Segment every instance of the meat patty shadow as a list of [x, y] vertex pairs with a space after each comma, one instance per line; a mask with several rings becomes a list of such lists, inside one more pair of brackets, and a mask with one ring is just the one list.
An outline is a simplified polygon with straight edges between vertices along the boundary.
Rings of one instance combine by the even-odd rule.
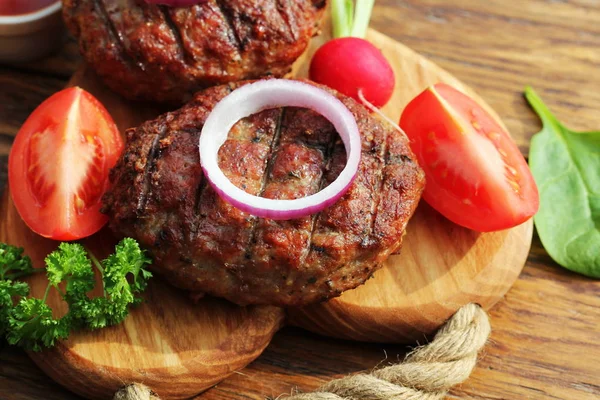
[[[384, 268], [392, 268], [396, 269], [403, 264], [402, 257], [412, 257], [417, 261], [408, 265], [428, 265], [426, 270], [412, 271], [402, 268], [400, 277], [397, 273], [392, 275], [397, 278], [397, 284], [404, 289], [407, 295], [437, 281], [452, 271], [453, 266], [457, 264], [473, 250], [480, 251], [474, 246], [482, 234], [478, 232], [459, 226], [447, 219], [422, 200], [407, 227], [407, 232], [401, 254], [391, 258], [384, 264]], [[456, 244], [449, 251], [441, 252], [423, 251], [426, 242], [431, 240], [436, 237], [435, 241], [452, 242]], [[496, 253], [496, 249], [489, 249], [478, 257], [483, 257], [483, 264], [487, 264]], [[473, 274], [478, 273], [474, 269]], [[443, 260], [442, 264], [438, 260]]]

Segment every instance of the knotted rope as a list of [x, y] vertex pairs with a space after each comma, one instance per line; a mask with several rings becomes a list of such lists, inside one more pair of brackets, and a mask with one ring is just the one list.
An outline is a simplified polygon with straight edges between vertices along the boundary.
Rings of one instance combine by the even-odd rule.
[[151, 389], [144, 385], [139, 383], [132, 383], [122, 388], [114, 395], [113, 400], [161, 400]]
[[[419, 347], [407, 355], [402, 363], [375, 370], [369, 374], [358, 374], [331, 381], [313, 392], [293, 395], [282, 400], [442, 400], [451, 387], [464, 381], [469, 377], [476, 364], [478, 352], [483, 348], [491, 331], [487, 313], [476, 304], [467, 304], [460, 309], [440, 328], [431, 343]], [[149, 389], [143, 385], [133, 384], [122, 389], [115, 395], [114, 400], [156, 400]], [[135, 387], [137, 397], [127, 394], [123, 397], [122, 391], [133, 393]], [[140, 390], [145, 393], [145, 397], [137, 394]]]

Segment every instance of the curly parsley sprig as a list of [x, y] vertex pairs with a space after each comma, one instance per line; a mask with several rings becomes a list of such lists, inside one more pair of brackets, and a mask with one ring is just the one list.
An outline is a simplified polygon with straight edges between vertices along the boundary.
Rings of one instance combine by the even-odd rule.
[[[153, 275], [144, 268], [152, 262], [134, 239], [126, 238], [117, 245], [113, 254], [101, 262], [90, 252], [78, 243], [62, 243], [57, 250], [48, 255], [45, 260], [48, 286], [43, 299], [28, 297], [30, 287], [25, 283], [14, 280], [37, 272], [32, 266], [29, 257], [23, 255], [23, 249], [0, 243], [0, 336], [6, 336], [8, 343], [35, 351], [54, 346], [58, 340], [66, 339], [71, 331], [84, 328], [97, 329], [121, 323], [127, 317], [129, 304], [137, 305], [141, 302], [140, 294], [146, 289], [148, 279]], [[69, 307], [68, 313], [61, 318], [55, 319], [46, 301], [49, 291], [55, 288]], [[94, 289], [95, 281], [92, 261], [102, 275], [103, 297], [88, 298], [88, 293]]]
[[0, 242], [0, 336], [4, 336], [9, 326], [9, 319], [13, 305], [13, 298], [26, 296], [29, 292], [29, 288], [27, 284], [19, 282], [14, 282], [15, 279], [32, 274], [34, 271], [29, 257], [23, 255], [23, 249], [10, 246]]

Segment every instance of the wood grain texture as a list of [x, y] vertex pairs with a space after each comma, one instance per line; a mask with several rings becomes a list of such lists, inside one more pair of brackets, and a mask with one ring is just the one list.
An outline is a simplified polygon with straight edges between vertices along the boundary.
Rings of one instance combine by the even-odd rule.
[[[528, 138], [540, 128], [539, 121], [529, 110], [521, 96], [523, 85], [533, 84], [550, 106], [567, 125], [580, 130], [598, 129], [600, 74], [599, 51], [600, 8], [596, 0], [524, 0], [519, 2], [466, 0], [449, 1], [417, 0], [378, 0], [373, 17], [373, 26], [426, 56], [475, 89], [502, 117], [523, 150], [527, 150]], [[548, 256], [536, 237], [525, 268], [512, 290], [490, 313], [494, 331], [481, 361], [469, 380], [451, 393], [449, 398], [478, 400], [491, 399], [596, 399], [600, 397], [600, 286], [598, 282], [586, 279], [559, 268]], [[380, 362], [396, 361], [405, 349], [396, 346], [363, 344], [329, 339], [287, 327], [278, 334], [260, 358], [240, 373], [234, 375], [199, 397], [203, 399], [260, 399], [289, 392], [293, 389], [311, 390], [332, 377], [356, 371], [368, 370]], [[8, 400], [55, 399], [80, 399], [48, 379], [20, 350], [0, 344], [0, 398]], [[3, 128], [0, 132], [13, 135], [36, 103], [20, 90], [26, 86], [18, 69], [0, 67], [0, 109], [11, 100], [11, 123], [4, 124], [4, 113], [0, 118]], [[39, 88], [47, 96], [53, 92], [47, 82], [57, 78], [44, 72], [44, 62], [39, 62], [40, 72], [30, 77], [41, 82]], [[74, 69], [67, 49], [63, 86]]]
[[374, 13], [375, 26], [433, 61], [476, 90], [501, 116], [524, 153], [528, 151], [530, 138], [538, 129], [538, 120], [530, 111], [522, 96], [523, 88], [527, 85], [533, 86], [562, 121], [576, 130], [600, 129], [596, 110], [600, 109], [600, 77], [597, 70], [600, 64], [600, 5], [597, 0], [535, 0], [517, 1], [495, 0], [462, 0], [458, 1], [438, 0], [378, 0]]
[[[401, 256], [392, 256], [367, 284], [345, 294], [340, 298], [299, 311], [289, 310], [292, 323], [324, 335], [373, 342], [409, 342], [433, 332], [465, 303], [476, 302], [488, 309], [501, 299], [515, 281], [525, 262], [531, 242], [532, 221], [510, 230], [496, 233], [480, 234], [455, 226], [423, 203], [411, 221]], [[62, 385], [87, 397], [100, 399], [115, 391], [122, 382], [142, 381], [166, 399], [189, 397], [224, 379], [235, 369], [242, 368], [260, 354], [281, 323], [283, 312], [278, 309], [220, 307], [209, 300], [203, 300], [197, 305], [182, 300], [180, 295], [163, 285], [155, 284], [148, 293], [148, 302], [121, 326], [96, 332], [80, 332], [51, 351], [29, 354], [35, 363]], [[368, 37], [386, 56], [394, 68], [398, 87], [383, 111], [394, 120], [398, 120], [400, 112], [410, 100], [432, 83], [442, 80], [474, 95], [472, 91], [446, 72], [406, 47], [375, 31], [370, 31]], [[90, 71], [84, 68], [76, 73], [70, 83], [88, 90], [106, 106], [122, 132], [159, 113], [156, 108], [145, 104], [132, 104], [106, 89]], [[4, 219], [0, 226], [0, 240], [24, 247], [39, 267], [55, 243], [32, 234], [21, 221], [9, 198], [5, 196], [0, 212]], [[321, 36], [312, 43], [307, 57], [299, 61], [296, 76], [305, 77], [312, 54], [322, 43], [332, 39], [326, 26]], [[45, 277], [39, 275], [31, 279], [31, 294], [42, 297], [47, 285]], [[97, 236], [85, 241], [93, 246], [112, 242], [109, 236]], [[60, 312], [64, 305], [55, 292], [48, 302]]]

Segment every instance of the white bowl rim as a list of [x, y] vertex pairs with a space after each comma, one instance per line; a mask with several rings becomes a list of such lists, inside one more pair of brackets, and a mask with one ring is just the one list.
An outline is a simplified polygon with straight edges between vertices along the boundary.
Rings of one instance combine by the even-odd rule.
[[24, 14], [9, 16], [0, 16], [0, 25], [14, 25], [27, 23], [39, 20], [44, 18], [60, 10], [62, 6], [62, 0], [58, 0], [53, 3], [47, 6], [36, 11]]

